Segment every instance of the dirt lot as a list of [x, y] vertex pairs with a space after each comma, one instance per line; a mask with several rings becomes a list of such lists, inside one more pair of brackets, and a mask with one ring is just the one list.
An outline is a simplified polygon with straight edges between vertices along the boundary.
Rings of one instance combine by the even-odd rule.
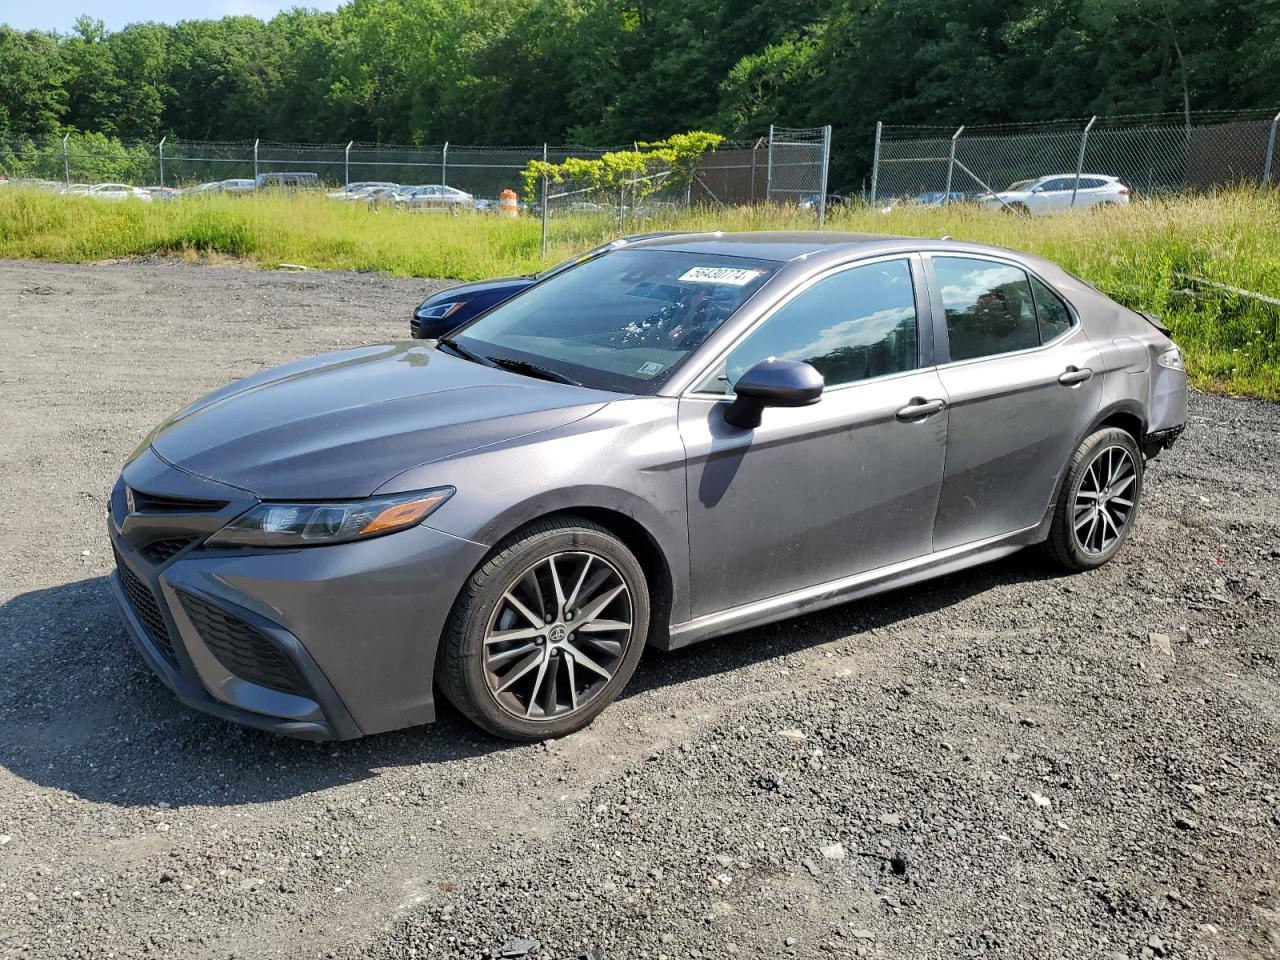
[[1280, 956], [1280, 407], [1196, 395], [1186, 439], [1150, 469], [1145, 508], [1131, 542], [1113, 564], [1093, 574], [1061, 578], [1028, 553], [921, 587], [644, 660], [629, 694], [587, 731], [558, 743], [515, 748], [476, 733], [450, 711], [435, 726], [336, 745], [287, 741], [229, 726], [182, 708], [137, 660], [110, 608], [104, 499], [124, 458], [157, 419], [213, 386], [298, 355], [404, 335], [409, 309], [432, 284], [346, 274], [272, 274], [162, 262], [88, 266], [0, 263], [0, 832], [0, 955], [19, 957], [490, 957], [625, 958], [818, 957], [1255, 958]]

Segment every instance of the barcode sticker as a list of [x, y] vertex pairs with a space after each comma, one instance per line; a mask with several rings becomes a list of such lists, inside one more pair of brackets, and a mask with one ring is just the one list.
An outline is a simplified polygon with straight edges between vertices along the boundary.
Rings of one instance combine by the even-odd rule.
[[707, 283], [737, 286], [743, 286], [757, 279], [765, 271], [758, 269], [705, 266], [697, 266], [688, 270], [677, 279], [683, 282]]

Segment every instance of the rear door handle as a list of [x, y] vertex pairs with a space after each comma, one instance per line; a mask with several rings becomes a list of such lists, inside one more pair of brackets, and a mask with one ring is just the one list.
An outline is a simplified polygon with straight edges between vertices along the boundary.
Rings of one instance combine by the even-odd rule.
[[926, 400], [917, 396], [911, 400], [908, 405], [899, 410], [896, 415], [898, 420], [906, 422], [921, 420], [939, 412], [945, 408], [945, 401], [941, 399]]
[[1090, 379], [1093, 375], [1093, 371], [1089, 368], [1078, 368], [1074, 366], [1069, 366], [1058, 378], [1058, 382], [1063, 385], [1072, 386], [1082, 383]]

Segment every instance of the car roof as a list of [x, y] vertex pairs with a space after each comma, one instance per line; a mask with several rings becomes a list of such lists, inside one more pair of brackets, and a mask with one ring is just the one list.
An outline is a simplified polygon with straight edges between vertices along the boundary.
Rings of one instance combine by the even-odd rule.
[[898, 247], [905, 238], [886, 235], [831, 231], [754, 231], [750, 232], [712, 232], [670, 235], [632, 241], [627, 244], [627, 248], [663, 249], [682, 252], [714, 254], [781, 261], [798, 259], [819, 251], [847, 250], [880, 245]]
[[623, 249], [646, 249], [712, 255], [733, 256], [786, 263], [805, 262], [804, 270], [815, 269], [883, 254], [905, 254], [924, 251], [936, 254], [975, 255], [1019, 262], [1057, 281], [1061, 280], [1062, 268], [1036, 255], [987, 244], [957, 239], [830, 231], [759, 231], [755, 232], [720, 232], [665, 236], [628, 242]]
[[[1070, 179], [1074, 180], [1076, 175], [1073, 171], [1066, 173], [1045, 175], [1035, 178], [1035, 181], [1054, 179]], [[1083, 178], [1088, 178], [1103, 179], [1111, 181], [1116, 181], [1120, 179], [1118, 176], [1085, 172], [1080, 175]]]

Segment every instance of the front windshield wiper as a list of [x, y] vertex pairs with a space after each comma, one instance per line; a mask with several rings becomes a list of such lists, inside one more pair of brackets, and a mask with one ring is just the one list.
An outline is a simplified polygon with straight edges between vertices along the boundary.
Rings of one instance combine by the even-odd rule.
[[532, 376], [542, 379], [577, 386], [583, 386], [580, 382], [566, 375], [529, 361], [499, 357], [488, 357], [487, 360], [492, 364], [514, 372]]
[[462, 346], [451, 338], [443, 337], [437, 339], [437, 344], [445, 346], [462, 358], [483, 365], [493, 367], [498, 365], [491, 359], [481, 355]]

